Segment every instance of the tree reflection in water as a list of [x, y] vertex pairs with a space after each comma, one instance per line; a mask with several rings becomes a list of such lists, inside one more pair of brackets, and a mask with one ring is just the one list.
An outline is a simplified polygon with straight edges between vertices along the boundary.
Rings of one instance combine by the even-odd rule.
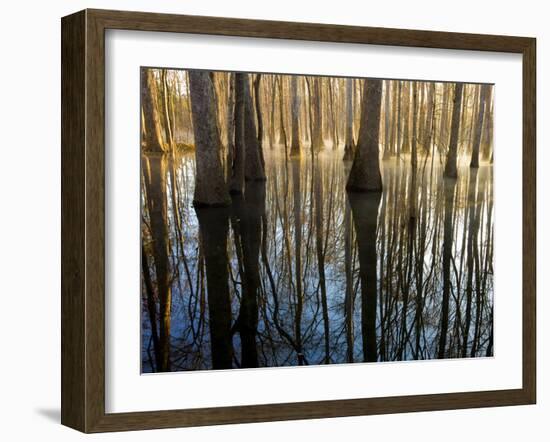
[[[324, 151], [292, 160], [267, 147], [265, 161], [267, 181], [246, 181], [243, 195], [233, 195], [230, 208], [194, 208], [192, 204], [194, 187], [194, 154], [167, 156], [144, 155], [142, 190], [142, 371], [146, 372], [282, 366], [492, 356], [493, 280], [492, 167], [484, 164], [477, 170], [460, 163], [458, 180], [444, 179], [441, 159], [420, 158], [416, 191], [411, 193], [410, 161], [405, 156], [380, 162], [384, 186], [382, 193], [346, 193], [347, 169], [339, 152]], [[416, 207], [411, 211], [410, 194], [416, 196]], [[159, 293], [172, 293], [168, 299]]]

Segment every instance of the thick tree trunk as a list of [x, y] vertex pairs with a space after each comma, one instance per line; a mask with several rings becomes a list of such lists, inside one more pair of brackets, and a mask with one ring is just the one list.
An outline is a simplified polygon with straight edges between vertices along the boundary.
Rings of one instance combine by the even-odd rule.
[[140, 72], [141, 78], [141, 89], [143, 116], [144, 122], [145, 143], [144, 150], [150, 152], [162, 152], [167, 150], [164, 144], [163, 139], [160, 120], [157, 109], [157, 86], [152, 69], [144, 68]]
[[444, 173], [444, 176], [450, 178], [457, 178], [457, 162], [458, 140], [460, 121], [463, 85], [464, 84], [458, 82], [455, 86], [455, 91], [453, 103], [453, 110], [452, 117], [451, 132], [448, 152], [447, 155], [447, 160]]
[[354, 159], [346, 187], [348, 191], [362, 192], [382, 190], [382, 183], [379, 164], [379, 136], [381, 105], [381, 100], [382, 80], [367, 80], [367, 84], [363, 93], [361, 123], [359, 137]]
[[196, 207], [207, 206], [228, 206], [231, 202], [225, 181], [221, 157], [223, 151], [217, 122], [215, 93], [210, 73], [202, 71], [189, 71], [190, 90], [196, 151], [196, 175], [194, 199], [193, 203]]

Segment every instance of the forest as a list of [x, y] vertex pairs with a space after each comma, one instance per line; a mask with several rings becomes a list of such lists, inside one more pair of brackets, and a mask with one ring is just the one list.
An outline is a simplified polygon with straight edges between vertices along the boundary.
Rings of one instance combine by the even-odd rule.
[[484, 357], [493, 356], [493, 85], [444, 82], [168, 69], [141, 68], [141, 337], [142, 373], [199, 370]]

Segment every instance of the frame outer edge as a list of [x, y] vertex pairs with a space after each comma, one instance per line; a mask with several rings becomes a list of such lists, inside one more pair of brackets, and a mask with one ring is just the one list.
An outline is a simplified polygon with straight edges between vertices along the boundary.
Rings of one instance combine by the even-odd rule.
[[62, 110], [61, 125], [61, 233], [62, 238], [61, 255], [61, 318], [62, 322], [61, 341], [61, 424], [83, 431], [86, 423], [85, 406], [86, 402], [85, 369], [86, 350], [84, 337], [85, 333], [84, 311], [85, 301], [85, 252], [84, 241], [85, 237], [84, 220], [85, 209], [84, 186], [84, 158], [86, 125], [85, 120], [85, 25], [85, 13], [82, 11], [63, 18], [61, 22], [61, 105]]
[[536, 260], [536, 196], [537, 192], [536, 171], [536, 39], [532, 38], [527, 40], [523, 53], [523, 175], [523, 313], [523, 387], [528, 403], [536, 404], [536, 374], [537, 370], [536, 345]]

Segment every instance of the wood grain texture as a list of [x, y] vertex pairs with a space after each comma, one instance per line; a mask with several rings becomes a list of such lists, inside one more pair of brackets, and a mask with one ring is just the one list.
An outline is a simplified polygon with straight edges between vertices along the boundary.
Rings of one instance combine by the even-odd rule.
[[62, 32], [62, 73], [61, 83], [62, 119], [61, 135], [62, 145], [61, 168], [61, 230], [62, 236], [61, 291], [61, 316], [62, 320], [61, 349], [62, 398], [61, 417], [62, 423], [82, 430], [85, 425], [85, 352], [85, 292], [85, 227], [84, 223], [85, 211], [84, 186], [85, 164], [84, 156], [85, 142], [85, 55], [83, 49], [85, 38], [85, 12], [80, 12], [63, 19]]
[[[84, 432], [96, 432], [316, 418], [528, 404], [536, 401], [536, 305], [536, 96], [536, 44], [533, 38], [312, 24], [98, 10], [85, 10], [62, 19], [62, 423]], [[106, 29], [120, 29], [318, 41], [519, 53], [523, 55], [523, 387], [510, 390], [279, 404], [111, 414], [105, 414], [105, 172], [104, 37]]]

